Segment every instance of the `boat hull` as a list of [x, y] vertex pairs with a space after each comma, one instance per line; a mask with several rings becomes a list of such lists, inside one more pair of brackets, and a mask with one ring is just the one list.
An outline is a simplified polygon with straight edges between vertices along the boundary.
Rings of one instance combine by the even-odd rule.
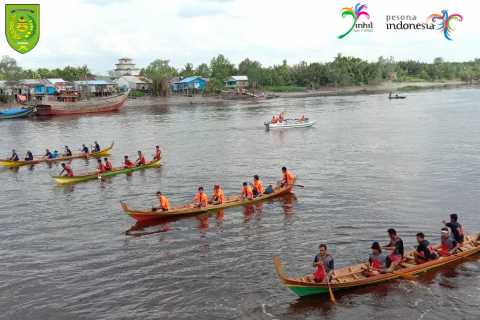
[[113, 97], [103, 98], [95, 100], [91, 100], [75, 102], [48, 102], [37, 105], [37, 115], [42, 116], [57, 116], [72, 115], [96, 113], [102, 113], [119, 111], [126, 101], [128, 97], [128, 93]]
[[35, 111], [35, 108], [31, 107], [27, 107], [29, 108], [7, 109], [9, 110], [0, 111], [0, 120], [3, 119], [7, 119], [22, 118], [27, 117]]
[[100, 176], [96, 172], [89, 174], [70, 177], [64, 176], [53, 176], [53, 178], [57, 184], [62, 185], [73, 184], [77, 183], [84, 182], [101, 178], [109, 177], [121, 174], [127, 174], [131, 173], [135, 171], [142, 170], [150, 168], [158, 167], [161, 165], [160, 160], [156, 160], [145, 165], [131, 168], [127, 169], [123, 168], [115, 168], [111, 171], [104, 172]]
[[187, 216], [196, 215], [211, 211], [223, 209], [236, 206], [243, 206], [252, 204], [266, 200], [275, 197], [290, 193], [293, 187], [294, 186], [287, 186], [289, 187], [279, 188], [272, 193], [263, 195], [252, 200], [239, 200], [238, 197], [231, 197], [226, 199], [225, 203], [216, 205], [212, 205], [202, 208], [198, 208], [191, 205], [186, 205], [181, 207], [173, 208], [168, 211], [147, 211], [135, 210], [128, 207], [126, 203], [122, 202], [121, 203], [122, 208], [127, 215], [140, 222], [153, 221], [153, 220], [164, 219]]
[[4, 167], [8, 167], [10, 168], [24, 166], [29, 165], [33, 165], [41, 163], [51, 163], [63, 161], [67, 161], [77, 159], [99, 158], [101, 157], [108, 156], [113, 148], [114, 142], [110, 146], [98, 152], [87, 155], [82, 154], [78, 154], [67, 157], [61, 157], [53, 159], [36, 159], [29, 161], [22, 160], [16, 161], [9, 160], [5, 159], [0, 159], [0, 166]]
[[312, 127], [315, 123], [316, 121], [297, 122], [290, 121], [292, 122], [286, 122], [278, 123], [274, 124], [266, 122], [263, 124], [265, 125], [267, 130], [276, 129], [301, 128], [310, 127]]
[[[337, 291], [352, 290], [358, 288], [369, 286], [394, 280], [402, 277], [398, 272], [402, 274], [417, 275], [447, 266], [453, 264], [461, 262], [468, 257], [480, 253], [480, 233], [466, 237], [466, 241], [463, 247], [463, 251], [446, 257], [442, 257], [428, 262], [403, 268], [393, 273], [386, 273], [370, 277], [358, 278], [353, 277], [351, 281], [338, 282], [332, 281], [331, 285], [332, 291]], [[306, 277], [300, 278], [290, 278], [283, 273], [279, 256], [274, 258], [274, 263], [277, 275], [283, 284], [294, 293], [300, 297], [329, 293], [328, 286], [326, 283], [319, 283], [307, 281]], [[350, 275], [347, 273], [341, 274], [347, 270], [352, 271], [352, 274], [361, 270], [362, 265], [342, 268], [339, 272], [340, 278]], [[412, 256], [414, 252], [410, 251], [406, 256]]]

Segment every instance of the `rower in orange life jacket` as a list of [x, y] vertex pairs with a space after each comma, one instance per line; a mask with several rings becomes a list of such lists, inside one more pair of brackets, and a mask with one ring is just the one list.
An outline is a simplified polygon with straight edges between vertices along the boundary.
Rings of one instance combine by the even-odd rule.
[[276, 116], [274, 115], [272, 118], [271, 122], [272, 124], [276, 124], [278, 121]]
[[282, 171], [283, 177], [281, 183], [281, 187], [294, 185], [295, 177], [290, 171], [288, 171], [286, 167], [282, 167]]
[[157, 144], [155, 151], [154, 160], [160, 160], [161, 158], [161, 151], [159, 146]]
[[441, 243], [439, 247], [437, 249], [438, 254], [441, 256], [448, 256], [455, 253], [459, 246], [458, 242], [450, 236], [449, 231], [447, 227], [445, 227], [441, 229]]
[[253, 193], [252, 189], [248, 184], [247, 182], [244, 182], [243, 185], [241, 197], [245, 200], [245, 199], [252, 200], [253, 198]]
[[260, 180], [258, 175], [254, 175], [253, 186], [253, 193], [255, 197], [260, 196], [264, 193], [264, 187], [262, 181]]
[[146, 163], [145, 157], [144, 156], [141, 151], [136, 152], [138, 153], [138, 157], [135, 163], [136, 163], [137, 166], [145, 165]]
[[59, 175], [62, 175], [63, 172], [66, 172], [65, 176], [69, 177], [73, 177], [74, 175], [73, 171], [71, 167], [64, 163], [61, 164], [61, 165], [63, 169], [62, 170]]
[[124, 158], [124, 168], [132, 168], [134, 167], [134, 163], [133, 163], [129, 160], [127, 155], [125, 155]]
[[96, 167], [97, 173], [102, 173], [106, 171], [105, 165], [103, 164], [101, 159], [97, 159], [97, 169]]
[[208, 197], [204, 192], [204, 191], [203, 187], [199, 187], [198, 190], [198, 191], [193, 200], [194, 201], [194, 205], [199, 208], [202, 207], [207, 207], [208, 205]]
[[418, 264], [437, 259], [438, 257], [432, 245], [430, 245], [429, 241], [425, 240], [425, 235], [421, 232], [416, 234], [416, 236], [418, 244], [417, 249], [418, 250], [414, 251], [414, 255], [415, 259]]
[[224, 203], [225, 199], [224, 193], [220, 186], [221, 185], [215, 184], [214, 187], [213, 193], [211, 199], [211, 203], [214, 204], [220, 204]]
[[104, 158], [104, 163], [105, 171], [111, 171], [113, 168], [112, 163], [107, 159], [109, 158]]
[[156, 193], [159, 200], [160, 206], [159, 208], [163, 211], [167, 211], [170, 209], [169, 200], [162, 194], [163, 193], [159, 191]]

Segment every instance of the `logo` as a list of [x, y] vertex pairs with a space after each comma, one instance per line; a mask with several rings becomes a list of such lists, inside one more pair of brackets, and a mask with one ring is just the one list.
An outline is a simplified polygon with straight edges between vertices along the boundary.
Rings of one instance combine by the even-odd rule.
[[427, 21], [431, 21], [435, 26], [436, 28], [434, 29], [443, 31], [444, 37], [450, 41], [454, 40], [451, 37], [451, 32], [455, 30], [451, 25], [453, 21], [458, 21], [462, 23], [463, 19], [462, 15], [456, 13], [449, 16], [448, 11], [449, 10], [443, 10], [442, 9], [441, 14], [434, 14], [430, 15], [427, 19]]
[[338, 35], [338, 39], [342, 39], [349, 34], [355, 29], [367, 29], [361, 31], [372, 31], [373, 25], [372, 21], [368, 24], [364, 22], [361, 24], [357, 23], [360, 18], [364, 16], [368, 19], [370, 19], [368, 12], [364, 10], [369, 8], [364, 4], [358, 3], [353, 7], [345, 7], [341, 9], [341, 14], [342, 18], [349, 16], [351, 16], [353, 20], [351, 27], [344, 33], [339, 36]]
[[39, 41], [40, 33], [40, 4], [5, 4], [5, 32], [7, 41], [12, 48], [18, 52], [24, 54], [33, 49]]

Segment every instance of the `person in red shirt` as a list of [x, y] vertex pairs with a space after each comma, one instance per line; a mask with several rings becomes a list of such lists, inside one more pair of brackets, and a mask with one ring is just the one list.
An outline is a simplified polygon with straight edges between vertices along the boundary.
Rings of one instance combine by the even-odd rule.
[[198, 191], [193, 200], [194, 201], [194, 205], [199, 208], [208, 206], [208, 197], [204, 192], [204, 191], [203, 187], [199, 187], [198, 190]]
[[69, 177], [73, 177], [74, 175], [73, 171], [71, 167], [64, 163], [61, 164], [61, 165], [63, 169], [62, 170], [59, 175], [62, 175], [64, 171], [66, 173], [65, 176]]
[[251, 186], [249, 186], [247, 182], [244, 182], [243, 185], [241, 197], [245, 200], [245, 199], [252, 200], [253, 198], [253, 192]]
[[105, 172], [106, 170], [105, 165], [103, 164], [101, 159], [97, 159], [97, 167], [96, 169], [98, 174]]
[[155, 160], [160, 160], [161, 158], [161, 151], [159, 146], [157, 145], [155, 149], [154, 161]]
[[127, 155], [125, 155], [124, 158], [124, 168], [133, 168], [135, 166], [134, 163], [133, 163], [129, 160]]
[[135, 163], [136, 163], [137, 166], [145, 165], [146, 163], [145, 157], [144, 156], [141, 151], [138, 151], [138, 157]]
[[109, 158], [104, 158], [105, 165], [104, 163], [105, 169], [107, 171], [112, 171], [113, 167], [111, 162], [107, 159]]

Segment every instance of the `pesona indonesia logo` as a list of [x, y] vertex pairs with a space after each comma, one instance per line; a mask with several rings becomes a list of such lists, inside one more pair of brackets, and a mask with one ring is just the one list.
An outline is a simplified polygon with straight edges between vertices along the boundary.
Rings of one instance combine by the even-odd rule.
[[341, 14], [342, 18], [351, 17], [352, 19], [352, 24], [346, 32], [338, 36], [338, 39], [341, 39], [345, 37], [353, 31], [358, 32], [369, 32], [373, 31], [373, 22], [366, 23], [364, 20], [362, 23], [357, 22], [363, 17], [370, 21], [370, 15], [366, 10], [368, 9], [366, 4], [358, 3], [353, 7], [345, 7], [341, 9]]
[[435, 24], [435, 29], [442, 31], [446, 39], [452, 41], [451, 33], [455, 30], [452, 25], [453, 21], [463, 22], [463, 16], [457, 13], [450, 15], [448, 14], [448, 10], [442, 10], [440, 15], [439, 13], [432, 14], [427, 18], [427, 22], [431, 21], [434, 26]]

